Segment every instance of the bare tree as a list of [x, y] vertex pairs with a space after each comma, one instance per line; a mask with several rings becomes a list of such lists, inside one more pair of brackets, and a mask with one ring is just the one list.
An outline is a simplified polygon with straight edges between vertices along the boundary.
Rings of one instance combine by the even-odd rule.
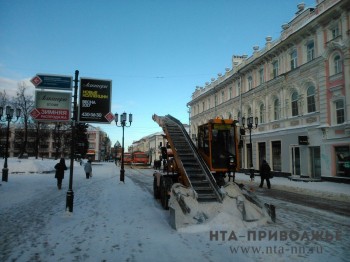
[[19, 156], [21, 158], [26, 151], [28, 140], [28, 127], [30, 123], [33, 124], [30, 114], [31, 111], [34, 107], [34, 100], [33, 95], [28, 95], [29, 89], [25, 84], [24, 82], [20, 82], [18, 87], [16, 97], [14, 100], [16, 107], [21, 109], [21, 118], [24, 128], [24, 137], [21, 148]]
[[0, 90], [0, 106], [2, 106], [4, 108], [7, 103], [8, 99], [8, 97], [6, 93], [6, 91], [5, 89], [2, 93]]
[[[1, 156], [4, 156], [4, 147], [5, 143], [4, 141], [6, 138], [6, 124], [1, 121], [0, 124], [0, 152]], [[5, 90], [2, 92], [0, 92], [0, 105], [3, 109], [4, 111], [2, 112], [5, 112], [5, 106], [7, 105], [8, 101], [8, 97]]]
[[110, 148], [111, 142], [110, 138], [107, 136], [105, 136], [102, 140], [102, 145], [104, 154], [103, 155], [105, 161], [107, 157], [109, 160], [110, 152], [109, 153], [108, 148]]

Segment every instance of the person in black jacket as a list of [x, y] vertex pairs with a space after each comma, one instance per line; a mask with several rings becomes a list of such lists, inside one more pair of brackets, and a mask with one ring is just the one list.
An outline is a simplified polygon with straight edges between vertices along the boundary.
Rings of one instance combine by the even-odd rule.
[[67, 170], [67, 166], [66, 166], [64, 158], [61, 158], [59, 163], [56, 164], [55, 167], [56, 170], [55, 177], [57, 180], [57, 186], [59, 190], [61, 189], [62, 185], [62, 181], [64, 178], [64, 171]]
[[266, 161], [267, 160], [263, 160], [260, 168], [260, 172], [261, 182], [259, 186], [261, 189], [263, 186], [264, 180], [266, 180], [267, 186], [270, 190], [271, 187], [269, 177], [270, 179], [270, 173], [271, 169], [269, 165]]
[[230, 155], [232, 156], [229, 156], [228, 161], [228, 181], [230, 182], [232, 176], [233, 182], [235, 182], [235, 177], [236, 165], [234, 156]]

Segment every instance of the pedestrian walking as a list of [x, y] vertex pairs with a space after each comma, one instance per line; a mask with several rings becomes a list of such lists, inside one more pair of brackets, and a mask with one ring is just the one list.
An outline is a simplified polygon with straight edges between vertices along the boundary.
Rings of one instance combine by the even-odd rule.
[[86, 174], [86, 179], [90, 179], [88, 178], [92, 177], [92, 167], [91, 162], [92, 162], [90, 158], [89, 158], [87, 162], [84, 166], [84, 170]]
[[261, 182], [259, 186], [261, 188], [263, 187], [264, 181], [265, 180], [266, 180], [267, 186], [270, 190], [271, 187], [270, 182], [270, 173], [271, 169], [269, 165], [266, 161], [267, 160], [263, 160], [260, 168], [260, 172]]
[[235, 177], [236, 165], [235, 161], [234, 156], [231, 155], [228, 160], [228, 181], [229, 183], [232, 177], [234, 183], [235, 180]]
[[62, 185], [62, 181], [64, 178], [64, 171], [67, 170], [67, 166], [66, 166], [64, 158], [61, 158], [59, 162], [59, 163], [56, 164], [54, 168], [56, 169], [55, 176], [55, 177], [57, 180], [57, 186], [59, 190], [61, 189]]

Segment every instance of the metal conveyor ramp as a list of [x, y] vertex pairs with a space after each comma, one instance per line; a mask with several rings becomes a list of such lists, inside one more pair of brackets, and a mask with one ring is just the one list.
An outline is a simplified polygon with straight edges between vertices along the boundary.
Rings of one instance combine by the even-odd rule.
[[204, 202], [215, 201], [222, 202], [222, 196], [214, 178], [209, 168], [199, 154], [196, 148], [185, 129], [180, 121], [170, 115], [162, 116], [153, 115], [153, 120], [157, 122], [162, 127], [173, 152], [176, 163], [179, 169], [179, 172], [182, 177], [182, 179], [187, 180], [187, 184], [192, 187], [197, 194], [197, 200], [200, 202]]

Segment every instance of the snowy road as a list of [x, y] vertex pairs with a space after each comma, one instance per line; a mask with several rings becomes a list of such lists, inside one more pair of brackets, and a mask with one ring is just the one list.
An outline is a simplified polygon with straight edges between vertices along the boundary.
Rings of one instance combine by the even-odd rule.
[[[323, 255], [319, 261], [327, 261], [326, 257], [332, 257], [333, 262], [335, 257], [339, 257], [339, 261], [347, 261], [350, 254], [348, 247], [350, 242], [350, 220], [349, 222], [350, 203], [346, 202], [331, 200], [288, 192], [281, 190], [273, 190], [261, 189], [254, 185], [255, 192], [263, 202], [276, 205], [277, 220], [275, 224], [265, 227], [261, 233], [266, 232], [295, 232], [293, 236], [295, 240], [288, 244], [291, 247], [283, 248], [277, 246], [270, 251], [278, 253], [278, 248], [285, 253], [286, 249], [296, 253], [296, 257], [302, 258], [306, 258], [313, 253], [318, 253]], [[153, 195], [152, 183], [153, 179], [151, 170], [133, 169], [129, 170], [130, 177], [136, 184], [146, 189]], [[303, 247], [302, 241], [297, 241], [302, 238], [302, 234], [306, 234], [304, 240], [308, 238], [306, 243], [309, 247]], [[300, 246], [292, 250], [292, 245]], [[263, 244], [269, 246], [268, 241]]]
[[273, 199], [277, 199], [304, 206], [309, 207], [316, 208], [321, 210], [330, 211], [333, 213], [345, 216], [350, 217], [350, 202], [321, 198], [317, 196], [307, 195], [307, 196], [300, 194], [291, 192], [287, 192], [279, 189], [267, 190], [264, 188], [259, 188], [255, 186], [256, 194], [260, 196], [264, 196]]
[[[202, 261], [300, 261], [301, 259], [311, 261], [348, 261], [350, 254], [348, 247], [350, 243], [350, 223], [348, 217], [334, 214], [330, 211], [322, 211], [289, 202], [263, 196], [265, 201], [274, 203], [277, 207], [277, 223], [251, 229], [240, 229], [234, 228], [228, 232], [223, 231], [220, 226], [206, 231], [193, 232], [184, 230], [179, 232], [172, 229], [169, 224], [169, 212], [162, 209], [160, 204], [154, 200], [152, 191], [153, 169], [126, 169], [126, 184], [119, 184], [119, 169], [112, 163], [93, 164], [94, 175], [91, 180], [86, 180], [82, 167], [75, 167], [73, 189], [75, 194], [74, 201], [74, 209], [72, 214], [64, 212], [66, 194], [68, 186], [68, 173], [63, 184], [63, 190], [58, 191], [52, 174], [10, 175], [9, 182], [0, 186], [0, 261], [140, 261]], [[268, 239], [264, 234], [275, 234]], [[327, 233], [328, 239], [322, 239]], [[232, 238], [234, 233], [236, 239]]]

